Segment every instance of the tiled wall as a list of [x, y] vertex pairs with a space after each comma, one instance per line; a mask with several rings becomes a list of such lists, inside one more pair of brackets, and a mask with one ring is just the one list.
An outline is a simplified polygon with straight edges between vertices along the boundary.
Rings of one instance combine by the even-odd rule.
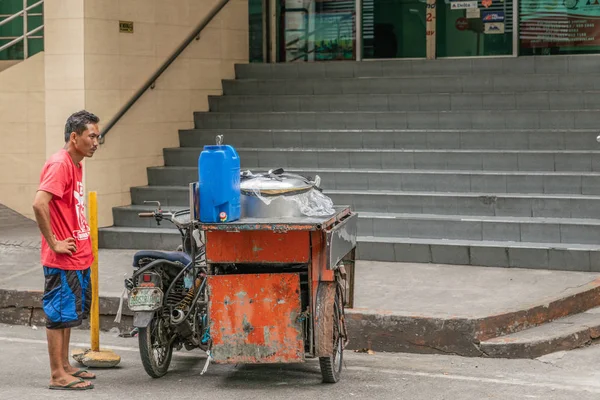
[[0, 60], [0, 72], [11, 67], [12, 66], [17, 64], [21, 62], [21, 60]]
[[0, 203], [28, 217], [33, 218], [32, 202], [39, 180], [39, 175], [45, 159], [45, 134], [44, 123], [45, 119], [44, 98], [44, 53], [38, 54], [5, 70], [0, 73]]
[[[66, 117], [72, 112], [84, 108], [96, 114], [102, 119], [101, 128], [118, 110], [171, 53], [211, 9], [216, 0], [84, 0], [62, 0], [46, 3], [46, 137], [46, 153], [51, 154], [62, 146], [62, 131]], [[146, 167], [163, 165], [162, 148], [178, 146], [178, 130], [192, 127], [193, 111], [204, 111], [208, 109], [207, 95], [221, 93], [221, 79], [234, 77], [234, 64], [248, 62], [248, 21], [247, 0], [232, 0], [204, 30], [199, 40], [192, 43], [157, 81], [155, 89], [147, 91], [106, 137], [106, 142], [92, 159], [86, 160], [86, 190], [98, 190], [99, 222], [101, 226], [112, 225], [112, 206], [130, 204], [130, 187], [147, 184]], [[119, 21], [134, 21], [134, 33], [119, 33]]]

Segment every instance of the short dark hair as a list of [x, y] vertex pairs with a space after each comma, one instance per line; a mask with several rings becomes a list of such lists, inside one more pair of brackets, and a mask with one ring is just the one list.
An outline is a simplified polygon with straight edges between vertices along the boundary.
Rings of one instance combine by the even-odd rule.
[[87, 124], [97, 124], [100, 120], [97, 116], [85, 110], [81, 110], [71, 115], [67, 120], [65, 126], [65, 143], [69, 141], [71, 133], [75, 132], [80, 136], [87, 128]]

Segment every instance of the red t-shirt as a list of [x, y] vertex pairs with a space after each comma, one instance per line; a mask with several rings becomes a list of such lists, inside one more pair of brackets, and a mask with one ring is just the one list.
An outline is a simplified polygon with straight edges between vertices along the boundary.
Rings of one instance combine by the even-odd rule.
[[66, 150], [62, 149], [50, 157], [42, 169], [38, 190], [50, 193], [54, 196], [49, 204], [51, 227], [52, 232], [59, 241], [72, 237], [76, 240], [77, 251], [73, 255], [65, 254], [57, 254], [51, 249], [42, 234], [41, 257], [42, 265], [67, 270], [82, 270], [87, 268], [91, 265], [93, 258], [90, 235], [90, 229], [85, 216], [85, 198], [82, 180], [82, 164], [75, 165], [72, 159]]

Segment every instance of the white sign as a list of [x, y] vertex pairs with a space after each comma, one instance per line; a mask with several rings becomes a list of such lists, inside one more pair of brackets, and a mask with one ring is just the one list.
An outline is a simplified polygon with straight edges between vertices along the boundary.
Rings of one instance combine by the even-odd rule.
[[478, 8], [478, 2], [476, 1], [452, 1], [451, 4], [451, 8], [452, 10], [465, 9], [474, 9]]
[[480, 18], [481, 14], [479, 7], [474, 9], [467, 9], [466, 12], [466, 18], [471, 19], [476, 19]]
[[505, 32], [505, 24], [502, 22], [495, 22], [493, 23], [485, 23], [484, 26], [484, 33], [487, 34], [504, 34]]

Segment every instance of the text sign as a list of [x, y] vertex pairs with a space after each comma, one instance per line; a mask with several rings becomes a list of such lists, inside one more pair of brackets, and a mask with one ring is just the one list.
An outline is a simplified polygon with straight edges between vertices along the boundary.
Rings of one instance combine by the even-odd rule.
[[451, 8], [452, 10], [465, 9], [474, 9], [478, 8], [478, 2], [476, 1], [453, 1], [449, 4], [451, 4]]
[[122, 33], [133, 33], [134, 31], [134, 25], [133, 21], [119, 21], [119, 31]]

